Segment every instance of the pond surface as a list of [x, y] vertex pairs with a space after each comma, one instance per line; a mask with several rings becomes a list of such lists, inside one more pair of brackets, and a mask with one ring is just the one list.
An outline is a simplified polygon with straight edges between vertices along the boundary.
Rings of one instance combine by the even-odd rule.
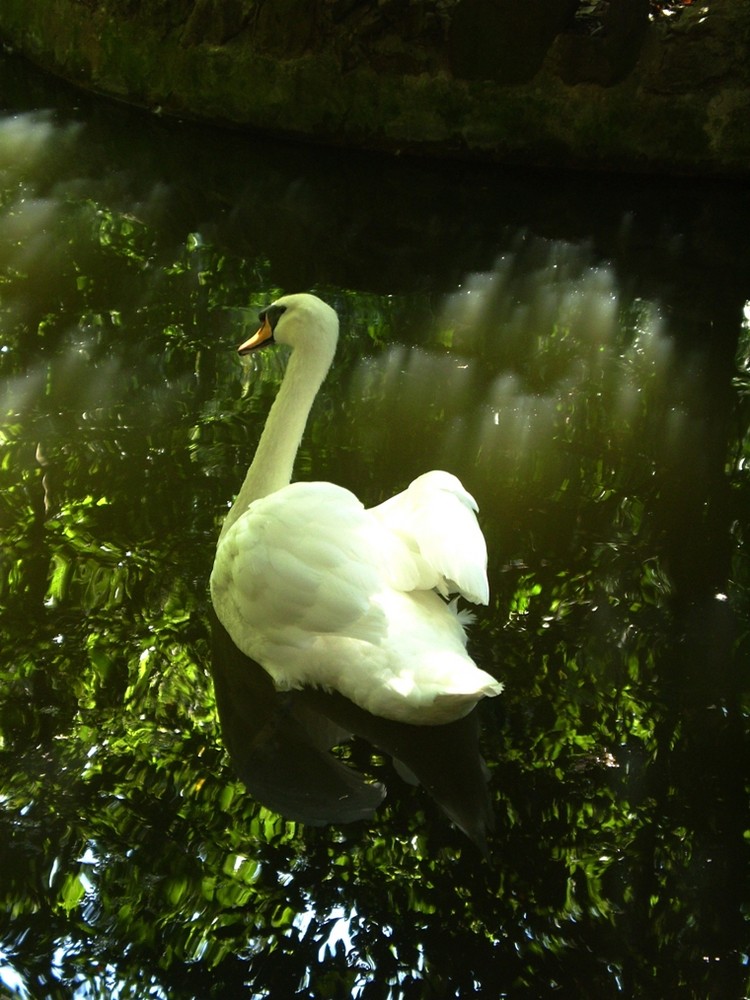
[[[750, 194], [729, 184], [505, 172], [453, 164], [385, 160], [160, 120], [78, 94], [2, 56], [0, 129], [0, 531], [2, 539], [0, 654], [0, 981], [8, 994], [34, 998], [433, 997], [744, 997], [748, 990], [750, 539]], [[219, 524], [244, 474], [285, 367], [280, 353], [241, 365], [233, 349], [254, 327], [258, 309], [280, 293], [313, 289], [338, 309], [343, 333], [334, 367], [315, 404], [295, 476], [337, 481], [374, 505], [431, 467], [454, 471], [477, 499], [490, 554], [491, 605], [478, 609], [469, 645], [479, 664], [506, 683], [505, 694], [480, 706], [482, 767], [473, 726], [417, 750], [403, 734], [389, 739], [363, 730], [330, 759], [372, 794], [363, 820], [310, 825], [273, 811], [278, 788], [249, 794], [229, 760], [214, 698], [207, 584]], [[423, 787], [404, 781], [390, 754], [432, 763]], [[234, 741], [240, 743], [249, 698], [236, 703]]]

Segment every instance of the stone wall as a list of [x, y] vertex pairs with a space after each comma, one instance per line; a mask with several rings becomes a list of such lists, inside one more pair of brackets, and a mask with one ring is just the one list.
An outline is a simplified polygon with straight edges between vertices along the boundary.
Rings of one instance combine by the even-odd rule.
[[589, 15], [582, 18], [579, 0], [410, 0], [79, 0], [1, 0], [0, 39], [46, 69], [84, 87], [158, 111], [267, 130], [275, 133], [396, 152], [475, 157], [507, 162], [611, 169], [745, 175], [750, 167], [750, 4], [743, 0], [713, 0], [685, 7], [672, 17], [649, 18], [649, 0], [620, 0], [584, 6]]

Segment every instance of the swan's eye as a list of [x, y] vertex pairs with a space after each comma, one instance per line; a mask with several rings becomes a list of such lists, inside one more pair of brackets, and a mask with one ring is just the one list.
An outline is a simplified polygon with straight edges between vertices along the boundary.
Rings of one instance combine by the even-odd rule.
[[261, 324], [267, 321], [272, 331], [275, 330], [278, 321], [280, 317], [286, 310], [286, 306], [282, 306], [273, 304], [267, 307], [262, 310], [259, 315], [259, 319]]

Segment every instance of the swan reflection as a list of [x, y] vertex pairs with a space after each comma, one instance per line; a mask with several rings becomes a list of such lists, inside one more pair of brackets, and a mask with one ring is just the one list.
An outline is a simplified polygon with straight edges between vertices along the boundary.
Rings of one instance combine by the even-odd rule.
[[223, 740], [234, 767], [249, 792], [262, 804], [290, 819], [313, 825], [349, 822], [371, 818], [386, 795], [386, 788], [330, 753], [331, 748], [357, 735], [391, 757], [401, 777], [420, 783], [443, 811], [486, 855], [487, 836], [494, 826], [487, 779], [488, 773], [479, 748], [479, 728], [476, 711], [449, 724], [425, 727], [372, 716], [339, 694], [312, 688], [279, 692], [264, 669], [240, 652], [212, 611], [212, 671]]

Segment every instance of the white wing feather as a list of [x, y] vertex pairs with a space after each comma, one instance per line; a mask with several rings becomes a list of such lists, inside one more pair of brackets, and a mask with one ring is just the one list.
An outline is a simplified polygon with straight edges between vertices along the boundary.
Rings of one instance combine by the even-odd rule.
[[329, 483], [296, 483], [251, 504], [246, 512], [235, 522], [219, 548], [211, 584], [220, 601], [234, 598], [235, 610], [252, 630], [270, 636], [299, 630], [302, 634], [336, 632], [364, 638], [362, 618], [371, 611], [370, 595], [378, 589], [377, 552], [367, 531], [369, 520], [360, 501], [351, 492]]
[[454, 475], [442, 471], [431, 471], [419, 477], [403, 492], [369, 511], [415, 551], [432, 570], [433, 578], [427, 585], [435, 588], [445, 597], [457, 592], [473, 603], [487, 605], [489, 600], [486, 544], [476, 519], [477, 503]]

